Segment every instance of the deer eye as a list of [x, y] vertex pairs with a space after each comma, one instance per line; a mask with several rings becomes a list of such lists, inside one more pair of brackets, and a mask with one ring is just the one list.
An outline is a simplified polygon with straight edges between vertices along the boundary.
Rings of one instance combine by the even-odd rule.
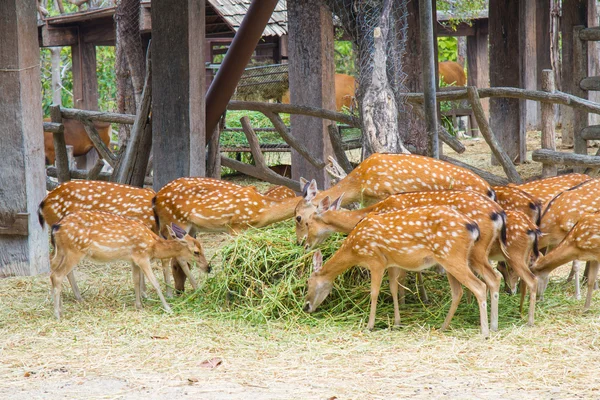
[[300, 223], [302, 218], [301, 216], [297, 216], [296, 219], [297, 222]]
[[200, 254], [200, 252], [198, 251], [194, 251], [194, 255], [199, 256]]

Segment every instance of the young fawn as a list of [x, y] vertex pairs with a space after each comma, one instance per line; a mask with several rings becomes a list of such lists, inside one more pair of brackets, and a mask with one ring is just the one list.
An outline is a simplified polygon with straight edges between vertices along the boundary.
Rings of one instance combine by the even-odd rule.
[[[122, 216], [141, 223], [156, 233], [156, 224], [152, 206], [152, 199], [155, 194], [154, 190], [109, 182], [81, 180], [74, 180], [61, 184], [47, 195], [38, 208], [38, 216], [41, 227], [46, 223], [50, 226], [55, 224], [62, 218], [72, 213], [82, 211], [103, 211]], [[67, 276], [73, 290], [74, 296], [79, 301], [83, 301], [75, 279], [74, 273], [70, 272]], [[170, 298], [171, 289], [167, 288], [167, 294]], [[168, 271], [164, 270], [166, 275]]]
[[139, 270], [141, 270], [156, 290], [166, 311], [171, 312], [170, 308], [162, 294], [157, 280], [151, 269], [150, 263], [151, 259], [176, 258], [192, 282], [195, 282], [189, 271], [188, 263], [198, 263], [202, 271], [209, 272], [209, 267], [204, 255], [200, 242], [175, 225], [167, 227], [170, 239], [163, 239], [142, 224], [115, 214], [93, 211], [84, 211], [69, 214], [52, 226], [51, 237], [55, 252], [51, 262], [51, 278], [55, 315], [58, 320], [61, 316], [61, 299], [62, 281], [82, 259], [87, 258], [102, 262], [108, 262], [121, 260], [131, 262], [133, 267], [136, 307], [141, 309]]
[[[366, 208], [350, 211], [338, 209], [341, 203], [339, 198], [330, 205], [328, 196], [321, 200], [315, 213], [311, 215], [307, 221], [307, 248], [313, 248], [327, 238], [331, 233], [336, 231], [346, 233], [350, 232], [362, 218], [372, 212], [390, 212], [418, 206], [449, 206], [477, 223], [480, 231], [480, 238], [473, 246], [469, 255], [469, 263], [482, 277], [490, 291], [491, 301], [491, 314], [490, 319], [491, 329], [495, 331], [498, 327], [498, 308], [500, 277], [494, 270], [488, 260], [490, 249], [497, 238], [501, 238], [501, 244], [506, 238], [505, 213], [499, 205], [489, 198], [473, 191], [444, 190], [442, 191], [416, 192], [403, 193], [391, 196], [380, 202]], [[399, 303], [397, 299], [398, 273], [397, 269], [389, 269], [391, 290], [394, 298], [395, 313]], [[402, 285], [400, 290], [402, 303], [404, 298], [404, 290]], [[400, 275], [404, 280], [404, 274]]]
[[569, 231], [561, 242], [551, 251], [546, 255], [539, 258], [532, 268], [533, 273], [537, 276], [540, 281], [540, 291], [543, 292], [547, 286], [550, 272], [560, 266], [573, 260], [591, 261], [589, 270], [588, 283], [588, 291], [584, 307], [584, 311], [588, 310], [591, 304], [592, 297], [594, 286], [598, 272], [598, 261], [600, 261], [600, 235], [597, 234], [600, 230], [600, 213], [596, 212], [579, 217], [578, 221]]
[[[540, 248], [553, 247], [559, 244], [573, 227], [584, 215], [600, 211], [600, 198], [598, 194], [600, 190], [600, 179], [591, 179], [580, 184], [557, 195], [549, 202], [544, 211], [541, 218], [540, 228], [542, 236], [539, 242]], [[579, 263], [574, 263], [573, 268], [575, 271], [575, 297], [580, 299]], [[538, 295], [542, 300], [545, 285], [541, 284], [538, 287]]]
[[[439, 263], [446, 269], [452, 293], [452, 304], [441, 329], [447, 328], [457, 308], [463, 293], [461, 283], [473, 292], [479, 304], [481, 332], [485, 337], [489, 336], [486, 300], [486, 286], [473, 273], [469, 267], [468, 260], [470, 249], [479, 236], [479, 230], [475, 222], [447, 206], [412, 207], [400, 211], [378, 214], [372, 213], [358, 223], [336, 253], [323, 265], [320, 250], [313, 257], [314, 270], [308, 281], [307, 295], [304, 310], [309, 313], [314, 312], [331, 291], [333, 279], [354, 265], [370, 269], [371, 276], [371, 305], [367, 329], [373, 329], [378, 296], [384, 272], [388, 267], [397, 267], [410, 271], [420, 271]], [[399, 320], [399, 315], [395, 315], [395, 320]]]

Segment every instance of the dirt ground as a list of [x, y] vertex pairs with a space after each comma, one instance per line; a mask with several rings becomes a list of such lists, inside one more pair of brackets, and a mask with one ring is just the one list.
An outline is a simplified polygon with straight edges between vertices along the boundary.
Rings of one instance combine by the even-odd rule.
[[[130, 268], [125, 265], [104, 266], [86, 263], [77, 269], [77, 276], [85, 302], [75, 303], [69, 287], [63, 290], [65, 317], [60, 324], [53, 319], [48, 276], [0, 279], [0, 398], [25, 400], [76, 398], [121, 399], [249, 399], [383, 399], [394, 398], [529, 399], [600, 398], [600, 384], [597, 378], [600, 368], [599, 350], [600, 310], [597, 299], [589, 313], [582, 314], [583, 301], [574, 300], [553, 306], [529, 328], [523, 323], [501, 329], [486, 340], [479, 337], [477, 327], [452, 326], [448, 332], [439, 332], [435, 326], [411, 326], [395, 330], [383, 329], [367, 332], [360, 327], [350, 328], [326, 324], [291, 328], [280, 321], [256, 324], [191, 313], [168, 315], [161, 312], [152, 290], [143, 312], [134, 311]], [[447, 154], [501, 175], [500, 167], [488, 167], [489, 151], [483, 140], [464, 140], [468, 155]], [[227, 240], [227, 235], [203, 235], [209, 256]], [[524, 177], [539, 174], [541, 167], [534, 162], [518, 167]], [[530, 133], [528, 141], [529, 151], [539, 145], [539, 133]]]

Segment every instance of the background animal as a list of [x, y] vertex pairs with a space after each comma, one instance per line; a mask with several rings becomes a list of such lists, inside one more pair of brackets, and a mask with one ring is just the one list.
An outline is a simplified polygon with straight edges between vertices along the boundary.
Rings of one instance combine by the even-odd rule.
[[[349, 75], [336, 73], [334, 85], [335, 85], [336, 109], [337, 111], [341, 111], [343, 107], [352, 108], [354, 102], [356, 89], [357, 88], [355, 78]], [[290, 104], [290, 93], [288, 89], [282, 98], [282, 103], [286, 104]]]
[[461, 65], [456, 62], [452, 61], [446, 61], [438, 63], [439, 73], [439, 79], [447, 85], [460, 86], [466, 86], [466, 77], [464, 69]]
[[[94, 146], [87, 134], [82, 123], [80, 121], [72, 119], [63, 119], [62, 123], [64, 127], [65, 144], [73, 146], [73, 156], [79, 156], [87, 154]], [[55, 152], [52, 133], [44, 131], [44, 142], [46, 161], [47, 164], [54, 164], [55, 158]], [[94, 125], [98, 132], [103, 142], [108, 146], [110, 141], [111, 124], [107, 122], [94, 122]], [[50, 121], [50, 118], [45, 118], [44, 121]]]

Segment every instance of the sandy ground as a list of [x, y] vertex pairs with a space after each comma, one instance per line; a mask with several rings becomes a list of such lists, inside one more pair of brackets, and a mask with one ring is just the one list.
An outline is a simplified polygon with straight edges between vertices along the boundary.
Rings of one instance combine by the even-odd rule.
[[[137, 313], [134, 309], [128, 266], [117, 267], [116, 278], [97, 282], [105, 267], [87, 265], [77, 269], [85, 303], [75, 304], [69, 289], [64, 289], [66, 318], [60, 324], [52, 318], [47, 276], [0, 279], [0, 398], [25, 400], [79, 398], [120, 399], [249, 399], [380, 399], [395, 398], [528, 399], [599, 398], [599, 306], [593, 305], [589, 314], [581, 314], [582, 301], [576, 301], [567, 309], [556, 306], [556, 311], [541, 316], [533, 329], [522, 324], [503, 328], [488, 340], [481, 339], [475, 326], [465, 330], [457, 327], [443, 333], [430, 326], [413, 326], [403, 329], [366, 332], [359, 327], [309, 326], [291, 330], [284, 324], [275, 322], [254, 326], [245, 322], [176, 314], [172, 316], [164, 315], [155, 305]], [[476, 166], [488, 169], [489, 151], [483, 140], [467, 140], [468, 157], [458, 157]], [[539, 165], [532, 163], [518, 167], [525, 177], [539, 173]], [[222, 236], [206, 237], [213, 252], [226, 238]], [[539, 145], [539, 134], [529, 134], [529, 150]], [[221, 359], [217, 367], [207, 367], [205, 360]], [[500, 166], [492, 170], [501, 175]]]

